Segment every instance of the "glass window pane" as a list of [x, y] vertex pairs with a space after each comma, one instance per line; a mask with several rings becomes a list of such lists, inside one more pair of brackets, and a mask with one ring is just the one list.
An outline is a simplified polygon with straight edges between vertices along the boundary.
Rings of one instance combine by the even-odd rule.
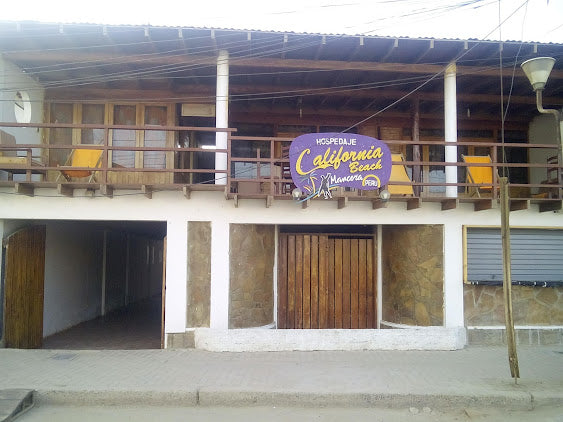
[[[82, 124], [103, 124], [104, 122], [105, 106], [102, 104], [84, 104], [82, 107]], [[82, 129], [81, 140], [81, 144], [103, 144], [104, 140], [104, 130], [100, 128], [101, 129]]]
[[[429, 170], [429, 183], [446, 183], [445, 172], [445, 166], [435, 165], [437, 166], [430, 166]], [[429, 145], [429, 161], [434, 162], [445, 162], [445, 147], [440, 145]], [[446, 189], [445, 186], [429, 186], [429, 192], [434, 193], [445, 193]]]
[[[165, 126], [167, 119], [167, 108], [164, 106], [147, 106], [145, 109], [145, 126]], [[166, 168], [166, 155], [165, 151], [144, 151], [143, 158], [143, 167], [148, 168]], [[144, 147], [161, 148], [166, 147], [166, 131], [150, 130], [146, 130], [144, 136]]]
[[[73, 104], [65, 104], [55, 103], [51, 105], [50, 123], [73, 123]], [[72, 129], [68, 128], [55, 128], [49, 130], [49, 144], [54, 145], [72, 145]], [[67, 158], [71, 151], [70, 149], [51, 149], [49, 152], [49, 166], [64, 165]]]
[[[114, 108], [114, 119], [113, 123], [117, 125], [136, 125], [136, 106], [132, 105], [128, 106], [121, 105]], [[135, 130], [121, 129], [113, 130], [113, 146], [124, 147], [136, 147], [136, 141]], [[113, 151], [112, 158], [112, 165], [124, 167], [135, 167], [135, 151], [121, 150], [123, 151]]]

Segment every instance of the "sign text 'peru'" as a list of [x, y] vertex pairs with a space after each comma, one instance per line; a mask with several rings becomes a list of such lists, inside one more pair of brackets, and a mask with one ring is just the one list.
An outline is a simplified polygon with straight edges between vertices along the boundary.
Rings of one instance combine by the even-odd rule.
[[344, 133], [314, 133], [298, 136], [291, 144], [289, 154], [292, 179], [294, 183], [304, 194], [307, 199], [317, 197], [332, 198], [331, 191], [340, 186], [366, 190], [378, 189], [387, 184], [391, 173], [392, 162], [390, 150], [384, 142], [367, 136]]

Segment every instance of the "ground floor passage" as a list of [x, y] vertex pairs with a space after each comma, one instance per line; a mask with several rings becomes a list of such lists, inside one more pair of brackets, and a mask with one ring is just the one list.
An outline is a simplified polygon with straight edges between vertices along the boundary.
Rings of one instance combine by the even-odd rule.
[[74, 349], [148, 349], [161, 347], [163, 335], [163, 297], [164, 241], [167, 225], [158, 222], [102, 221], [38, 221], [11, 220], [4, 223], [0, 319], [0, 337], [5, 347], [21, 348]]
[[72, 327], [44, 338], [42, 348], [47, 349], [72, 350], [126, 350], [161, 349], [161, 298], [157, 296], [147, 300], [111, 312], [104, 316], [99, 316], [91, 320], [80, 323]]

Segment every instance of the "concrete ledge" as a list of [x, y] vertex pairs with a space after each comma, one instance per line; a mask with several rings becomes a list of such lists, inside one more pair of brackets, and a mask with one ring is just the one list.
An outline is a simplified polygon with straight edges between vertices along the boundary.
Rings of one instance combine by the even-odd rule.
[[420, 407], [427, 406], [443, 409], [459, 409], [465, 407], [504, 407], [521, 410], [532, 410], [533, 405], [530, 393], [516, 391], [499, 394], [437, 394], [433, 393], [425, 394], [391, 393], [356, 392], [344, 393], [314, 393], [308, 392], [228, 391], [208, 390], [204, 388], [199, 391], [199, 406], [267, 406], [332, 407], [374, 407], [391, 408]]
[[[199, 390], [190, 392], [156, 391], [39, 391], [35, 393], [35, 401], [38, 405], [75, 406], [123, 406], [130, 405], [161, 406], [180, 406], [184, 407], [207, 406], [247, 407], [251, 406], [324, 407], [369, 407], [396, 408], [428, 406], [441, 409], [460, 409], [466, 407], [505, 407], [514, 410], [532, 410], [537, 403], [530, 393], [523, 391], [506, 391], [502, 393], [461, 394], [457, 393], [445, 394], [434, 393], [424, 394], [364, 392], [303, 392], [220, 390], [210, 387], [205, 387]], [[560, 396], [547, 395], [538, 402], [545, 404], [557, 405]]]
[[[515, 328], [516, 340], [517, 345], [529, 345], [531, 346], [538, 345], [546, 346], [551, 345], [563, 345], [563, 328], [555, 327], [547, 327], [543, 328]], [[506, 345], [506, 330], [502, 327], [469, 327], [467, 331], [468, 344], [473, 345], [493, 346]]]
[[205, 350], [219, 352], [297, 351], [347, 351], [370, 350], [456, 350], [464, 348], [466, 341], [466, 330], [462, 327], [453, 328], [437, 327], [418, 327], [406, 329], [359, 330], [339, 329], [318, 330], [314, 329], [291, 330], [245, 329], [224, 330], [200, 328], [194, 330], [195, 348]]
[[194, 338], [194, 332], [192, 328], [184, 333], [170, 333], [166, 334], [166, 341], [165, 348], [170, 349], [180, 349], [193, 348], [195, 347]]
[[106, 406], [123, 405], [137, 405], [142, 404], [148, 406], [194, 406], [198, 405], [199, 399], [197, 390], [185, 391], [155, 391], [151, 390], [135, 391], [113, 390], [78, 390], [74, 391], [66, 390], [38, 390], [35, 395], [35, 402], [42, 405]]

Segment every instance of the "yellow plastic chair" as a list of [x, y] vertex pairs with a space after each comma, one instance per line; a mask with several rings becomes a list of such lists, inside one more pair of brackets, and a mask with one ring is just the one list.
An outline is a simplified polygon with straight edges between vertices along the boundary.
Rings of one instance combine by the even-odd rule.
[[[392, 166], [390, 178], [388, 183], [395, 182], [406, 182], [410, 183], [411, 181], [406, 170], [406, 165], [394, 164]], [[389, 184], [386, 189], [393, 195], [414, 195], [413, 186], [411, 185], [393, 185]], [[399, 153], [395, 154], [392, 154], [392, 161], [398, 161], [405, 162], [403, 155]]]
[[[466, 168], [467, 171], [466, 182], [476, 184], [483, 184], [483, 186], [475, 186], [474, 189], [478, 196], [481, 197], [480, 192], [481, 190], [486, 191], [492, 191], [493, 175], [493, 171], [492, 166], [472, 166], [468, 165]], [[477, 163], [481, 164], [492, 164], [492, 161], [489, 155], [485, 156], [473, 156], [461, 155], [464, 162], [468, 164], [473, 164]], [[469, 185], [466, 189], [466, 193], [469, 192]]]
[[[72, 151], [67, 160], [64, 166], [77, 167], [83, 167], [95, 169], [101, 167], [102, 150], [94, 149], [77, 149]], [[74, 178], [82, 178], [89, 177], [88, 182], [95, 180], [95, 170], [67, 170], [59, 169], [60, 173], [58, 176], [56, 181], [58, 181], [61, 175], [69, 182]]]

